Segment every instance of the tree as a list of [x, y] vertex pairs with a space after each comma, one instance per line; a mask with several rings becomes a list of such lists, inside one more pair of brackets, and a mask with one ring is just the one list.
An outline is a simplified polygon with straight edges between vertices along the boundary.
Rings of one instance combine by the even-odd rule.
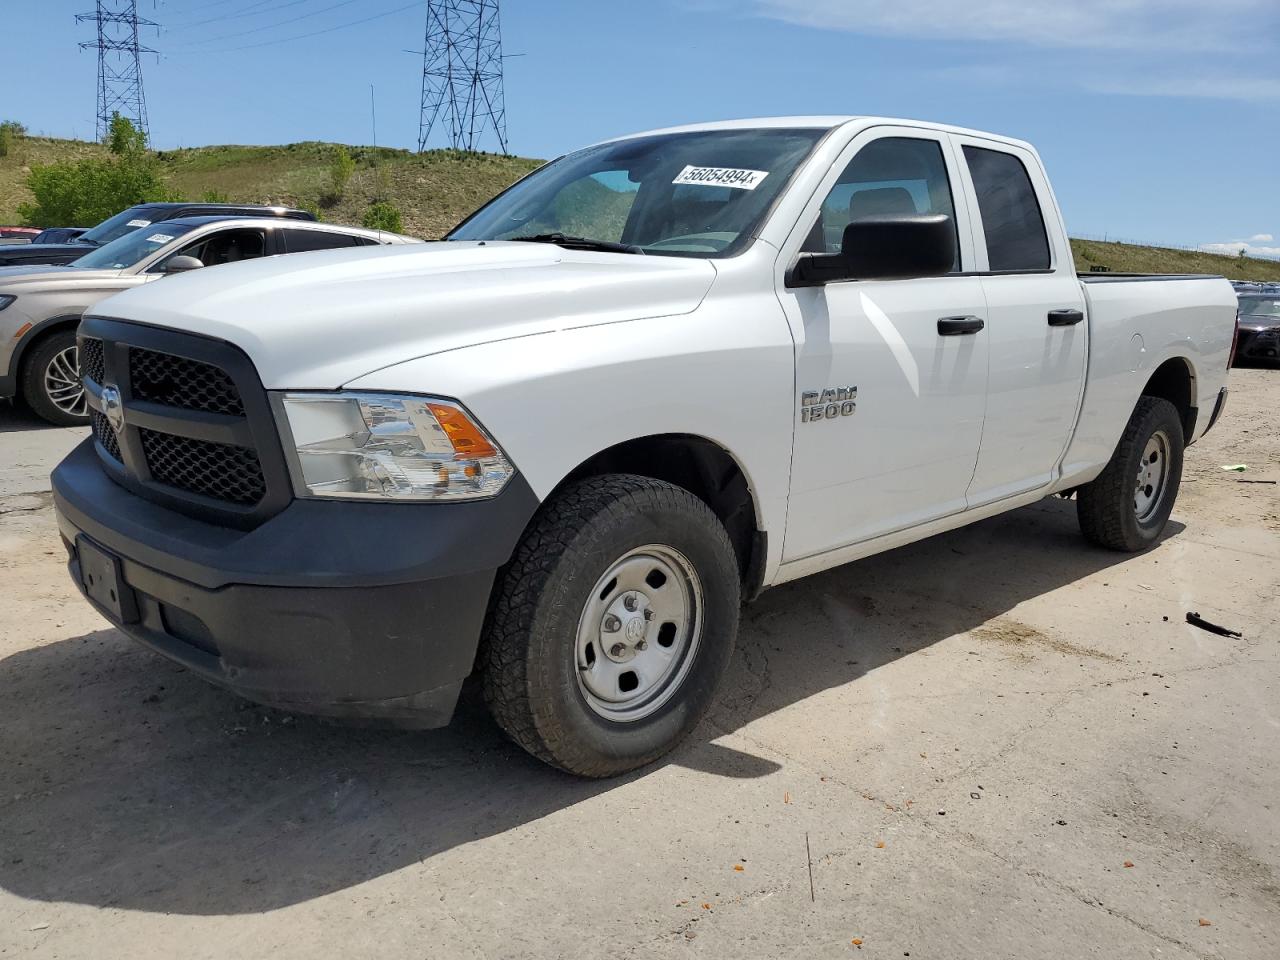
[[118, 156], [131, 156], [140, 155], [146, 151], [146, 138], [144, 133], [136, 127], [128, 118], [122, 116], [117, 112], [113, 112], [106, 140], [107, 146], [112, 153]]
[[333, 158], [330, 167], [330, 175], [333, 198], [338, 199], [342, 197], [348, 183], [356, 168], [356, 163], [345, 146], [339, 144], [335, 149]]
[[362, 223], [365, 228], [390, 232], [399, 233], [403, 230], [401, 213], [393, 204], [386, 202], [379, 202], [370, 206], [363, 217]]
[[19, 204], [18, 211], [25, 223], [41, 227], [77, 224], [91, 225], [107, 218], [134, 204], [166, 200], [172, 197], [154, 160], [146, 156], [132, 157], [123, 156], [111, 158], [91, 158], [78, 161], [33, 165], [25, 183], [35, 198], [33, 203]]
[[0, 123], [0, 157], [8, 156], [17, 145], [25, 134], [26, 130], [22, 124], [16, 121], [5, 121]]

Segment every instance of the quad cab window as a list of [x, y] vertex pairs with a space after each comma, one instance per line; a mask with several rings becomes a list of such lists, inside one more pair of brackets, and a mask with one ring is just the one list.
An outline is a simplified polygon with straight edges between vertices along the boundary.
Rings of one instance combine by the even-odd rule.
[[[891, 215], [944, 214], [950, 218], [954, 229], [956, 220], [952, 193], [941, 143], [933, 139], [902, 137], [885, 137], [871, 142], [859, 150], [846, 167], [824, 200], [818, 219], [813, 225], [802, 250], [808, 253], [832, 254], [840, 252], [845, 226], [860, 218]], [[957, 241], [957, 260], [952, 269], [958, 269], [959, 246]]]
[[989, 271], [1049, 270], [1051, 265], [1049, 244], [1043, 216], [1032, 182], [1022, 161], [1010, 153], [965, 145], [963, 151], [974, 184], [986, 240]]

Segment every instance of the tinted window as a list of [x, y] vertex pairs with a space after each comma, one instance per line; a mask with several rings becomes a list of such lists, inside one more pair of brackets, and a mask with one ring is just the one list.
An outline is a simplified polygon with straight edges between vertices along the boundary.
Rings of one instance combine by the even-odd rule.
[[191, 256], [199, 260], [207, 267], [265, 256], [266, 246], [264, 230], [240, 228], [221, 231], [205, 237], [196, 242], [176, 251], [174, 255]]
[[1021, 160], [1011, 154], [965, 145], [964, 153], [975, 187], [985, 234], [990, 270], [1043, 270], [1050, 268], [1050, 250], [1042, 213], [1030, 178]]
[[83, 235], [84, 241], [98, 246], [104, 245], [139, 228], [147, 226], [159, 219], [164, 219], [164, 213], [160, 210], [145, 206], [129, 208], [97, 225]]
[[291, 253], [339, 248], [347, 248], [355, 246], [355, 239], [348, 235], [338, 233], [315, 230], [313, 231], [288, 229], [283, 231], [285, 238], [286, 251]]
[[133, 228], [116, 239], [87, 253], [73, 262], [75, 266], [94, 269], [121, 269], [130, 267], [161, 249], [196, 228], [192, 225], [179, 222], [157, 224], [146, 229]]
[[835, 253], [840, 251], [845, 225], [862, 217], [904, 214], [946, 214], [955, 223], [953, 199], [941, 145], [937, 140], [897, 137], [874, 140], [858, 151], [824, 200], [820, 214], [803, 248], [805, 252]]

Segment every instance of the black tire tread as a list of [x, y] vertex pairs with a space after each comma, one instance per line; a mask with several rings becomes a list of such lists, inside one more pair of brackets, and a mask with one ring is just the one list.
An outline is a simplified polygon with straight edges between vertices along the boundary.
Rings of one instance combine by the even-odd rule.
[[[1144, 447], [1157, 422], [1170, 419], [1179, 427], [1171, 441], [1179, 444], [1183, 443], [1180, 418], [1173, 404], [1161, 398], [1143, 395], [1139, 399], [1134, 411], [1107, 466], [1099, 476], [1079, 490], [1077, 496], [1077, 518], [1084, 537], [1092, 543], [1115, 551], [1130, 552], [1146, 548], [1149, 544], [1134, 545], [1125, 530], [1125, 508], [1132, 496], [1132, 479], [1126, 466], [1139, 447]], [[1170, 496], [1176, 496], [1176, 488]]]
[[[583, 750], [542, 705], [530, 696], [528, 636], [535, 627], [540, 605], [562, 602], [546, 588], [556, 569], [573, 547], [577, 535], [589, 521], [614, 512], [620, 516], [635, 511], [639, 499], [645, 506], [701, 514], [707, 528], [723, 540], [722, 547], [732, 557], [734, 549], [720, 521], [702, 500], [680, 487], [645, 476], [620, 474], [589, 477], [563, 490], [545, 504], [520, 543], [511, 561], [499, 574], [478, 659], [484, 697], [494, 719], [512, 740], [541, 761], [575, 775], [598, 778], [616, 775], [620, 769]], [[674, 747], [671, 743], [629, 768], [650, 762]]]

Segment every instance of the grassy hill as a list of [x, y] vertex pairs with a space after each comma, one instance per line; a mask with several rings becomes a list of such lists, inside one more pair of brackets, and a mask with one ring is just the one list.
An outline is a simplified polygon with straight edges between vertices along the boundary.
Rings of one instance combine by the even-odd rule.
[[[437, 238], [473, 209], [542, 162], [525, 158], [433, 151], [420, 155], [399, 149], [350, 147], [358, 167], [342, 197], [335, 201], [326, 197], [334, 144], [307, 142], [282, 146], [215, 146], [163, 151], [159, 156], [168, 180], [178, 194], [195, 200], [211, 189], [236, 201], [318, 206], [324, 220], [358, 224], [371, 202], [386, 199], [402, 210], [406, 232], [426, 238]], [[1234, 279], [1280, 279], [1280, 262], [1119, 243], [1072, 240], [1078, 270], [1087, 271], [1091, 265], [1103, 265], [1116, 272], [1218, 273]], [[0, 158], [0, 223], [18, 223], [17, 204], [31, 198], [23, 185], [31, 164], [103, 154], [105, 148], [88, 142], [31, 137], [25, 138], [9, 156]]]

